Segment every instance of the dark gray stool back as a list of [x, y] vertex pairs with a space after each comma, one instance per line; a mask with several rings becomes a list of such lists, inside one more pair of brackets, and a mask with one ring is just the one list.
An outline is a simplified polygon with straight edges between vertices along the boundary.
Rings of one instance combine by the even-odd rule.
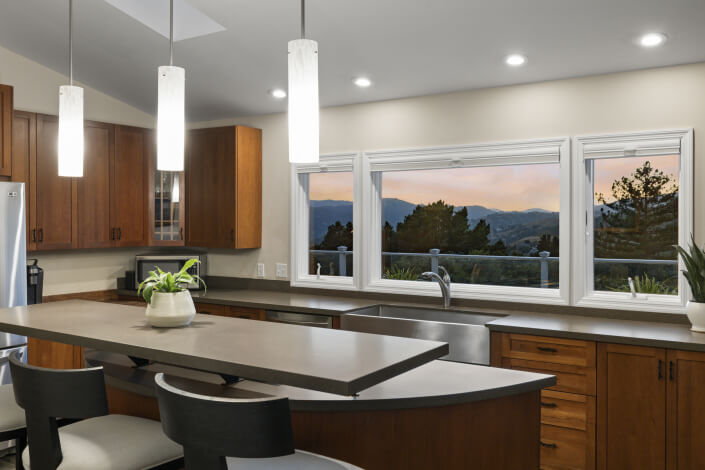
[[167, 436], [184, 447], [185, 470], [227, 470], [225, 457], [256, 458], [278, 457], [294, 453], [293, 436], [288, 398], [271, 398], [247, 400], [205, 396], [191, 393], [178, 389], [167, 383], [163, 373], [155, 375], [162, 426]]
[[104, 377], [102, 367], [86, 369], [64, 370], [46, 369], [23, 364], [16, 353], [10, 357], [10, 366], [15, 396], [18, 405], [25, 410], [29, 447], [31, 470], [55, 470], [62, 460], [62, 456], [57, 423], [57, 417], [64, 419], [84, 419], [107, 415], [108, 408]]

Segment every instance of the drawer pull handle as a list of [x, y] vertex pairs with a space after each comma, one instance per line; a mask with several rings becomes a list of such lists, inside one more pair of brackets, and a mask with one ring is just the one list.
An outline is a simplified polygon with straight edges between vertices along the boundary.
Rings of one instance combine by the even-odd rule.
[[555, 443], [546, 443], [542, 441], [540, 441], [541, 446], [548, 448], [552, 448], [554, 449], [558, 447]]
[[547, 408], [556, 408], [558, 405], [555, 403], [544, 402], [540, 402], [541, 406]]
[[549, 347], [536, 346], [539, 351], [546, 352], [556, 353], [557, 351], [557, 349]]

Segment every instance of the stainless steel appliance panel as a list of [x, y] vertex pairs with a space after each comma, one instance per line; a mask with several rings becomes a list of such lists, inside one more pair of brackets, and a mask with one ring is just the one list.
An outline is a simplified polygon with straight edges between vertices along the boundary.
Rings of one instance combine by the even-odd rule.
[[[201, 261], [195, 264], [188, 270], [189, 274], [196, 275], [201, 277], [205, 276], [206, 270], [206, 256], [202, 254], [180, 254], [168, 255], [158, 254], [148, 255], [137, 255], [135, 259], [135, 289], [139, 289], [139, 284], [144, 281], [150, 271], [154, 271], [158, 266], [162, 271], [169, 272], [176, 272], [180, 270], [188, 260], [193, 259]], [[203, 288], [202, 284], [194, 282], [186, 287], [191, 290], [199, 290]]]
[[25, 306], [27, 302], [27, 279], [25, 225], [25, 192], [24, 183], [0, 182], [0, 240], [0, 308], [19, 306]]
[[10, 355], [17, 351], [20, 355], [22, 362], [27, 363], [27, 349], [26, 345], [21, 347], [4, 349], [0, 351], [0, 385], [12, 384], [12, 377], [11, 379], [9, 360]]
[[307, 326], [325, 328], [333, 328], [333, 317], [325, 315], [318, 315], [276, 311], [266, 311], [266, 320], [269, 321]]

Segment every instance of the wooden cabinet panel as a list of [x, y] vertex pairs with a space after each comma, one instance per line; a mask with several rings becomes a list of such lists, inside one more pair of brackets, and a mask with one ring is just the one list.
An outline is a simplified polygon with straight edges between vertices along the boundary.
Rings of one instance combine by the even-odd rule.
[[617, 469], [664, 470], [666, 463], [666, 352], [662, 349], [610, 344], [598, 344], [598, 383], [597, 468], [601, 470]]
[[705, 469], [705, 401], [702, 396], [705, 385], [705, 353], [700, 353], [670, 350], [668, 354], [668, 429], [667, 456], [668, 470], [683, 470]]
[[195, 302], [195, 305], [197, 313], [217, 315], [222, 316], [226, 316], [229, 311], [229, 307], [224, 305], [211, 304], [209, 303]]
[[596, 369], [559, 364], [502, 357], [501, 362], [501, 367], [506, 368], [546, 374], [555, 375], [558, 383], [549, 390], [590, 395], [596, 395]]
[[256, 248], [261, 246], [261, 130], [239, 126], [193, 130], [189, 134], [187, 149], [186, 174], [187, 203], [186, 208], [186, 245], [214, 248]]
[[113, 234], [110, 221], [110, 179], [111, 173], [110, 166], [113, 150], [114, 129], [112, 125], [86, 121], [84, 128], [84, 177], [76, 178], [77, 194], [77, 212], [78, 248], [104, 248], [113, 246]]
[[74, 197], [72, 178], [58, 176], [58, 120], [55, 116], [37, 115], [37, 139], [36, 148], [37, 154], [36, 177], [36, 184], [37, 250], [69, 249], [75, 246], [73, 234], [75, 217], [73, 201]]
[[37, 238], [36, 229], [36, 114], [16, 111], [13, 118], [12, 149], [12, 181], [25, 183], [26, 234], [27, 250], [32, 251], [36, 250], [36, 242]]
[[543, 424], [541, 425], [540, 456], [540, 466], [541, 470], [585, 470], [590, 468], [594, 468], [594, 461], [586, 450], [589, 446], [587, 433], [583, 431]]
[[265, 311], [261, 309], [231, 306], [226, 316], [237, 318], [257, 320], [265, 320]]
[[594, 433], [595, 415], [595, 398], [591, 396], [560, 392], [549, 390], [543, 390], [541, 396], [541, 403], [542, 411], [541, 415], [542, 423], [550, 425], [585, 431], [592, 429]]
[[0, 176], [10, 177], [12, 174], [12, 144], [13, 122], [13, 87], [5, 85], [0, 85]]
[[145, 191], [145, 179], [148, 138], [148, 130], [140, 128], [117, 125], [115, 129], [115, 144], [114, 163], [112, 167], [112, 207], [113, 211], [112, 226], [116, 232], [116, 245], [122, 247], [147, 245], [147, 201]]

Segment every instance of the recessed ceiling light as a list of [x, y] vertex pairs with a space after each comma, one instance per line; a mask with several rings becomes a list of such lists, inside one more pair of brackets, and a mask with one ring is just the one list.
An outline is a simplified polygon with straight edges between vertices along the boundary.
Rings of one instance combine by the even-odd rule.
[[667, 38], [665, 34], [661, 33], [649, 33], [644, 35], [640, 38], [639, 43], [644, 47], [655, 47], [660, 45], [664, 43]]
[[282, 89], [277, 88], [270, 91], [270, 95], [274, 98], [278, 99], [282, 99], [286, 97], [287, 95], [286, 91]]
[[525, 56], [518, 54], [512, 54], [508, 56], [507, 56], [505, 60], [506, 64], [512, 66], [520, 66], [525, 64], [527, 60]]
[[353, 82], [356, 86], [364, 88], [371, 86], [372, 83], [371, 80], [365, 77], [359, 77], [353, 80]]

